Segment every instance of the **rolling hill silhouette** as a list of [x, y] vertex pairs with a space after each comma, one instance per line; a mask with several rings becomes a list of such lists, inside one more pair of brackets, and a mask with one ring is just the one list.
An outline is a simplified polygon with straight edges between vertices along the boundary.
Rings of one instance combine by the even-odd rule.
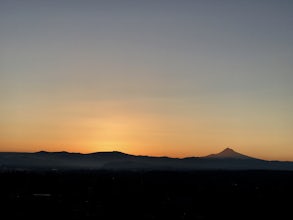
[[217, 154], [213, 154], [203, 157], [176, 158], [162, 157], [140, 156], [131, 155], [116, 151], [110, 152], [99, 152], [87, 154], [73, 153], [69, 153], [64, 151], [60, 152], [50, 152], [42, 151], [34, 153], [0, 153], [0, 169], [3, 170], [11, 169], [26, 170], [45, 169], [50, 170], [86, 169], [95, 170], [293, 170], [293, 162], [268, 161], [255, 158], [239, 153], [230, 148], [227, 148]]

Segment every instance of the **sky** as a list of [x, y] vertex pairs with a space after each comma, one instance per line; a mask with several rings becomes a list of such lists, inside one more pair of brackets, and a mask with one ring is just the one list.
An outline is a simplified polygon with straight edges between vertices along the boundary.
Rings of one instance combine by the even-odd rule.
[[218, 152], [227, 147], [251, 156], [272, 160], [293, 160], [293, 2], [289, 0], [164, 0], [13, 0], [0, 0], [0, 151], [33, 152], [43, 150], [87, 153], [101, 151], [119, 151], [137, 155], [168, 156], [173, 157], [202, 156]]

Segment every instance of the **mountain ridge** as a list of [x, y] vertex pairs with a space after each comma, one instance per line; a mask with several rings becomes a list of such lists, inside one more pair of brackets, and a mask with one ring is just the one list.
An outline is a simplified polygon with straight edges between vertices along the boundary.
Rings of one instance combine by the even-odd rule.
[[293, 162], [269, 161], [251, 157], [237, 152], [230, 148], [227, 148], [216, 154], [212, 154], [202, 157], [191, 157], [179, 158], [133, 155], [117, 151], [111, 151], [97, 152], [85, 154], [77, 153], [70, 153], [65, 151], [55, 152], [40, 151], [33, 153], [0, 152], [0, 170], [11, 169], [20, 169], [29, 170], [42, 169], [53, 170], [84, 169], [97, 170], [101, 169], [106, 170], [185, 170], [266, 170], [293, 170]]
[[253, 157], [252, 157], [239, 153], [228, 147], [226, 148], [222, 151], [216, 154], [211, 154], [205, 157], [207, 158], [211, 158], [226, 159], [230, 158], [230, 159], [234, 158], [232, 159], [258, 159]]
[[49, 152], [51, 151], [44, 151], [30, 152], [0, 152], [0, 154], [3, 153], [15, 153], [34, 154], [63, 154], [72, 155], [76, 154], [81, 155], [87, 155], [108, 156], [112, 155], [123, 156], [143, 157], [154, 158], [163, 158], [178, 159], [199, 158], [228, 158], [233, 159], [231, 158], [240, 159], [259, 159], [254, 157], [253, 157], [242, 154], [238, 152], [237, 152], [231, 148], [228, 147], [218, 153], [214, 154], [210, 154], [206, 156], [193, 156], [180, 158], [178, 157], [160, 156], [140, 155], [135, 155], [126, 153], [119, 151], [102, 151], [87, 153], [82, 153], [63, 151], [55, 151]]

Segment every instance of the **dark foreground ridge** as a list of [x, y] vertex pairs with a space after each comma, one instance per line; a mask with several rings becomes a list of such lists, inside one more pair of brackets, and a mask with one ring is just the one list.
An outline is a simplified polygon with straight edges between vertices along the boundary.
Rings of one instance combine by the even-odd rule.
[[36, 171], [30, 172], [18, 171], [0, 172], [0, 192], [1, 218], [6, 219], [114, 219], [140, 219], [144, 220], [161, 219], [190, 219], [195, 220], [218, 219], [241, 219], [293, 219], [291, 199], [293, 195], [293, 172], [288, 171], [169, 171], [92, 171]]
[[228, 148], [217, 154], [212, 154], [205, 157], [192, 157], [180, 159], [178, 158], [160, 157], [138, 156], [131, 155], [116, 151], [112, 152], [100, 152], [88, 154], [61, 152], [48, 152], [42, 151], [35, 153], [0, 153], [0, 170], [21, 170], [25, 171], [38, 170], [110, 170], [141, 171], [145, 170], [178, 171], [207, 170], [293, 170], [293, 162], [269, 161], [259, 159], [247, 156], [237, 152], [229, 148]]
[[162, 219], [191, 219], [196, 220], [219, 219], [286, 219], [292, 219], [291, 205], [290, 201], [293, 196], [293, 166], [291, 162], [266, 161], [254, 158], [238, 153], [228, 148], [221, 152], [204, 157], [179, 158], [136, 156], [117, 152], [101, 152], [89, 154], [83, 154], [63, 152], [11, 153], [0, 153], [0, 196], [1, 216], [5, 219], [117, 219], [141, 219], [145, 220]]

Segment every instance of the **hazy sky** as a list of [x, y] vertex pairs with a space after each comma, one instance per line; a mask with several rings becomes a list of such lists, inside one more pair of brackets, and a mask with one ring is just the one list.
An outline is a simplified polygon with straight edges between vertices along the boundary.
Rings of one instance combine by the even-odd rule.
[[165, 0], [132, 0], [103, 1], [85, 0], [0, 0], [0, 151], [37, 151], [41, 150], [81, 152], [108, 151], [116, 150], [133, 154], [179, 156], [201, 156], [217, 152], [228, 146], [245, 154], [266, 159], [293, 160], [293, 1], [289, 0]]

